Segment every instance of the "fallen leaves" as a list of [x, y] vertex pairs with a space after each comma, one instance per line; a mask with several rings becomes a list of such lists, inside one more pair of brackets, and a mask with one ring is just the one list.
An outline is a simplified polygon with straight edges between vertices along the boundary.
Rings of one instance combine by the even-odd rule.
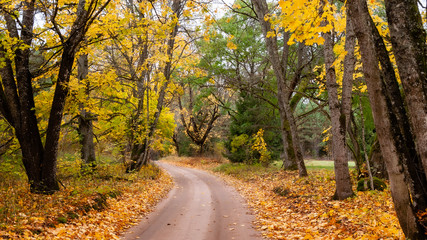
[[[342, 201], [331, 200], [334, 190], [335, 183], [332, 171], [323, 169], [310, 172], [308, 177], [299, 178], [297, 173], [278, 170], [274, 171], [269, 170], [263, 172], [256, 171], [233, 176], [217, 173], [229, 184], [233, 186], [245, 197], [257, 218], [256, 224], [265, 237], [273, 239], [405, 239], [401, 230], [396, 216], [389, 191], [380, 192], [374, 191], [358, 192], [355, 197]], [[183, 159], [177, 164], [201, 168], [207, 170], [219, 165], [219, 163], [211, 162], [203, 158], [205, 164], [201, 164], [200, 159], [188, 159]]]
[[155, 205], [171, 188], [173, 184], [169, 175], [160, 172], [156, 178], [134, 176], [131, 181], [123, 179], [111, 179], [107, 180], [91, 179], [94, 181], [84, 181], [80, 180], [76, 183], [66, 182], [69, 186], [65, 189], [51, 196], [29, 194], [25, 187], [12, 186], [6, 189], [0, 189], [0, 195], [4, 200], [6, 195], [9, 199], [14, 199], [14, 203], [4, 201], [0, 202], [0, 209], [8, 208], [8, 212], [12, 206], [16, 207], [16, 214], [9, 214], [7, 219], [0, 219], [0, 238], [15, 239], [119, 239], [119, 234], [132, 224], [136, 224], [141, 218], [149, 213]]

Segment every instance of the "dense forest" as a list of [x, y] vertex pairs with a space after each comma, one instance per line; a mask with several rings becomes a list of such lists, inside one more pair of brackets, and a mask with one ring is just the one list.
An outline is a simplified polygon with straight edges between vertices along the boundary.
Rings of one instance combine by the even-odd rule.
[[[284, 171], [295, 171], [301, 179], [309, 175], [304, 159], [333, 160], [335, 185], [332, 200], [344, 200], [355, 196], [354, 179], [365, 183], [365, 189], [375, 190], [387, 181], [400, 227], [407, 239], [425, 239], [427, 232], [427, 80], [426, 3], [415, 0], [355, 0], [351, 1], [315, 0], [237, 0], [231, 3], [190, 0], [73, 0], [53, 1], [37, 0], [17, 1], [0, 0], [0, 187], [6, 196], [9, 189], [21, 185], [34, 196], [43, 197], [59, 194], [72, 176], [83, 177], [93, 175], [111, 179], [110, 172], [122, 172], [118, 180], [140, 173], [156, 174], [151, 162], [170, 155], [187, 156], [206, 156], [216, 159], [227, 159], [231, 162], [267, 167], [276, 164]], [[0, 230], [14, 212], [7, 204], [0, 202]]]

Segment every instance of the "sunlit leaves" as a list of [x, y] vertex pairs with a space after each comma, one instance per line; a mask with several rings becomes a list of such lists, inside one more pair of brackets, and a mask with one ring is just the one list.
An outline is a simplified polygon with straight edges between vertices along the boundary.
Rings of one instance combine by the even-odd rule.
[[323, 16], [329, 20], [334, 20], [333, 13], [334, 7], [332, 6], [324, 8], [323, 14], [321, 17], [319, 13], [320, 0], [310, 1], [298, 1], [280, 0], [279, 4], [281, 11], [281, 15], [277, 16], [277, 20], [272, 24], [277, 25], [292, 33], [291, 37], [288, 44], [292, 44], [296, 41], [300, 42], [304, 42], [308, 45], [318, 44], [322, 44], [323, 40], [320, 36], [321, 32], [331, 31], [332, 25], [322, 26]]

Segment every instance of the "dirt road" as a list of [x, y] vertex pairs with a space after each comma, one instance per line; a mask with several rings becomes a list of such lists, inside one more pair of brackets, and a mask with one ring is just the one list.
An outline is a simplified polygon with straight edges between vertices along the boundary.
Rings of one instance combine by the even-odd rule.
[[171, 191], [166, 199], [159, 203], [155, 211], [151, 214], [138, 225], [129, 229], [122, 239], [128, 240], [132, 239], [155, 240], [228, 240], [232, 239], [241, 240], [249, 240], [262, 239], [260, 234], [254, 230], [251, 223], [254, 219], [247, 208], [241, 196], [232, 188], [226, 185], [216, 177], [202, 171], [194, 169], [179, 167], [160, 162], [157, 164], [168, 171], [174, 179], [176, 185]]

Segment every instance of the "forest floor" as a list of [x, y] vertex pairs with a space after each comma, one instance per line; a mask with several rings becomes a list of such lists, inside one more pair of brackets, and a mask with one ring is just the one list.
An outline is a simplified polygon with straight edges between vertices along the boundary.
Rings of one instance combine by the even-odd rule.
[[[146, 216], [173, 186], [172, 178], [155, 167], [150, 166], [142, 169], [139, 173], [125, 174], [122, 164], [110, 165], [100, 165], [96, 174], [80, 174], [78, 163], [71, 159], [67, 161], [60, 161], [59, 178], [63, 185], [61, 191], [48, 196], [29, 193], [25, 177], [15, 171], [8, 173], [0, 172], [0, 239], [119, 239], [119, 235], [127, 228], [139, 222], [142, 217]], [[168, 157], [164, 161], [177, 165], [201, 169], [216, 174], [225, 180], [229, 185], [234, 186], [247, 201], [249, 206], [256, 215], [255, 225], [262, 233], [264, 237], [272, 239], [404, 239], [395, 214], [389, 190], [382, 192], [377, 191], [357, 192], [355, 197], [342, 201], [331, 200], [334, 190], [334, 177], [332, 168], [323, 169], [318, 166], [309, 170], [309, 177], [299, 178], [296, 172], [283, 171], [277, 166], [267, 168], [257, 165], [230, 164], [222, 160], [203, 158], [188, 158]]]
[[4, 173], [0, 174], [0, 178], [4, 178], [0, 182], [0, 239], [119, 239], [119, 235], [127, 228], [139, 222], [141, 218], [148, 214], [173, 186], [172, 178], [157, 167], [150, 166], [144, 167], [139, 173], [125, 174], [123, 164], [98, 166], [96, 173], [83, 175], [80, 173], [80, 169], [76, 161], [60, 161], [60, 167], [59, 178], [63, 185], [60, 191], [51, 195], [44, 195], [30, 194], [25, 178]]
[[204, 158], [187, 158], [169, 157], [164, 161], [177, 165], [207, 170], [221, 177], [230, 185], [235, 187], [246, 200], [255, 213], [257, 219], [255, 224], [266, 238], [275, 239], [405, 239], [400, 227], [394, 209], [389, 189], [383, 192], [377, 191], [355, 192], [355, 197], [342, 201], [331, 200], [334, 190], [334, 175], [332, 169], [317, 169], [309, 170], [309, 177], [299, 178], [296, 172], [283, 171], [276, 167], [267, 168], [257, 165], [252, 166], [226, 163], [220, 160]]

